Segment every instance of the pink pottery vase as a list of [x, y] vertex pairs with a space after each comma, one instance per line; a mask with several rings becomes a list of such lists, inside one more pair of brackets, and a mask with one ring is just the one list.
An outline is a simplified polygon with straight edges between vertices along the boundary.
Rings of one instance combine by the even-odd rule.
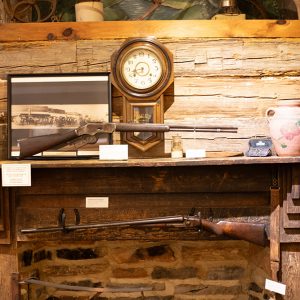
[[274, 145], [275, 150], [278, 156], [300, 156], [300, 101], [292, 100], [281, 100], [276, 107], [271, 107], [267, 109], [266, 114], [268, 119], [270, 131], [271, 138]]

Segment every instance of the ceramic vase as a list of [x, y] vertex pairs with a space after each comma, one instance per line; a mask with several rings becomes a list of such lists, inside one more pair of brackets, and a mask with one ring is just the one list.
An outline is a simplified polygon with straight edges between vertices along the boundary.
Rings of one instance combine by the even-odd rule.
[[83, 1], [85, 2], [80, 2], [76, 4], [75, 5], [76, 22], [86, 22], [90, 21], [92, 22], [103, 21], [103, 3], [98, 1]]
[[271, 138], [277, 155], [280, 156], [300, 156], [300, 101], [292, 100], [283, 100], [279, 101], [276, 107], [271, 107], [267, 109], [266, 114], [269, 124]]

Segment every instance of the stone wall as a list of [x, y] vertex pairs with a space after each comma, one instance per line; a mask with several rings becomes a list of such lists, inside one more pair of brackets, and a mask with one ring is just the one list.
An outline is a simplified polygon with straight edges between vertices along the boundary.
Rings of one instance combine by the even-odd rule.
[[[35, 285], [30, 285], [30, 299], [64, 300], [75, 299], [85, 300], [90, 299], [97, 300], [112, 299], [116, 300], [125, 299], [168, 300], [174, 299], [179, 300], [189, 299], [222, 300], [232, 299], [245, 300], [269, 299], [268, 293], [263, 289], [264, 279], [268, 276], [269, 270], [268, 262], [269, 248], [264, 248], [241, 241], [223, 241], [178, 241], [150, 242], [146, 243], [129, 241], [117, 242], [100, 241], [96, 242], [58, 243], [24, 243], [19, 246], [19, 258], [21, 277], [25, 279], [31, 277], [38, 277], [43, 280], [59, 283], [92, 287], [125, 288], [144, 288], [151, 289], [151, 291], [137, 292], [106, 292], [96, 295], [92, 293], [56, 290]], [[28, 286], [22, 285], [22, 299], [27, 299]]]

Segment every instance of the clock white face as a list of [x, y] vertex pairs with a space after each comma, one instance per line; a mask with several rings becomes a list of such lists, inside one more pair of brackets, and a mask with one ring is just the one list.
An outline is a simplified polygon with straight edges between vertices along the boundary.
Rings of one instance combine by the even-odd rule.
[[156, 84], [161, 78], [162, 74], [162, 66], [161, 62], [156, 54], [148, 49], [140, 48], [141, 49], [136, 49], [128, 53], [125, 57], [121, 68], [123, 77], [127, 83], [134, 88], [142, 90], [150, 88]]

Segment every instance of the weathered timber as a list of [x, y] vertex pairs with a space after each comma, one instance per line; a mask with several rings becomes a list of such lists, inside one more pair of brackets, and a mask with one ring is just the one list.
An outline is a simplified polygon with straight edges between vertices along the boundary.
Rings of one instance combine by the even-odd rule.
[[254, 169], [250, 166], [231, 166], [228, 170], [228, 166], [219, 166], [185, 167], [169, 168], [165, 167], [133, 168], [107, 168], [79, 169], [73, 168], [72, 170], [64, 169], [60, 169], [58, 173], [56, 168], [47, 169], [47, 173], [42, 169], [32, 169], [32, 187], [19, 188], [17, 194], [60, 194], [65, 193], [72, 194], [81, 193], [85, 194], [104, 193], [132, 193], [128, 189], [128, 184], [130, 184], [136, 193], [172, 193], [185, 192], [189, 193], [194, 192], [243, 192], [268, 191], [271, 183], [268, 175], [272, 170], [272, 165], [259, 165]]
[[[63, 43], [53, 43], [37, 42], [25, 43], [13, 43], [1, 44], [1, 54], [0, 69], [2, 69], [1, 76], [4, 80], [4, 75], [11, 73], [19, 74], [26, 73], [50, 73], [75, 72], [77, 71], [76, 62], [76, 41], [62, 44]], [[15, 57], [14, 61], [10, 61]]]
[[[129, 191], [126, 195], [122, 194], [110, 194], [109, 197], [110, 201], [109, 205], [110, 209], [114, 210], [119, 208], [126, 203], [130, 203], [131, 209], [142, 209], [146, 207], [150, 207], [149, 203], [155, 200], [155, 208], [163, 210], [164, 208], [174, 204], [174, 209], [179, 209], [188, 212], [192, 207], [201, 208], [218, 208], [222, 207], [235, 208], [238, 201], [240, 208], [252, 207], [269, 206], [269, 194], [267, 191], [263, 192], [258, 192], [240, 193], [236, 192], [232, 193], [220, 193], [216, 192], [212, 193], [150, 193], [135, 193]], [[21, 197], [16, 199], [18, 208], [22, 208], [30, 210], [33, 206], [36, 208], [81, 208], [86, 208], [86, 200], [84, 195], [72, 194], [57, 194], [51, 195], [47, 194], [31, 195], [25, 195], [21, 193]]]
[[12, 229], [11, 228], [11, 217], [12, 219], [11, 213], [11, 209], [12, 205], [11, 200], [9, 197], [9, 192], [7, 188], [0, 188], [0, 244], [10, 244], [11, 242]]
[[297, 300], [300, 295], [300, 279], [299, 281], [300, 275], [300, 244], [283, 244], [282, 247], [282, 278], [283, 282], [287, 284], [286, 299], [291, 300]]
[[270, 191], [270, 229], [270, 265], [272, 273], [272, 280], [277, 281], [279, 280], [280, 260], [280, 198], [279, 187], [278, 182], [273, 182]]
[[[174, 61], [175, 88], [182, 86], [176, 83], [176, 78], [196, 76], [201, 81], [201, 77], [224, 76], [264, 76], [283, 75], [292, 76], [299, 75], [299, 55], [297, 48], [300, 38], [286, 39], [280, 38], [275, 40], [263, 39], [204, 39], [194, 40], [170, 38], [162, 41], [175, 56]], [[122, 42], [108, 40], [80, 41], [33, 42], [20, 42], [2, 43], [0, 49], [1, 56], [5, 59], [0, 60], [0, 74], [3, 80], [6, 73], [51, 73], [74, 72], [105, 72], [110, 71], [110, 55], [119, 48]], [[244, 88], [248, 90], [251, 82], [247, 80]], [[271, 80], [258, 83], [267, 85], [272, 84]], [[221, 90], [230, 86], [230, 80], [225, 86], [220, 86]], [[232, 85], [242, 84], [241, 80], [234, 83], [231, 79]], [[211, 89], [214, 85], [207, 82]], [[218, 79], [211, 78], [213, 82]], [[43, 52], [43, 57], [39, 54]]]
[[133, 168], [164, 167], [181, 167], [214, 166], [226, 166], [231, 165], [240, 166], [243, 168], [247, 165], [269, 165], [276, 164], [280, 165], [291, 164], [300, 164], [300, 157], [296, 156], [279, 157], [275, 155], [267, 157], [252, 157], [240, 156], [228, 157], [228, 155], [222, 157], [222, 153], [218, 156], [209, 157], [209, 151], [207, 158], [191, 159], [181, 158], [183, 159], [173, 159], [169, 157], [163, 158], [141, 159], [142, 158], [123, 160], [106, 160], [92, 159], [80, 160], [76, 159], [56, 160], [33, 159], [29, 160], [0, 160], [0, 169], [2, 164], [8, 163], [12, 164], [17, 163], [30, 163], [33, 169], [51, 169], [86, 168], [92, 169], [95, 168], [125, 168], [129, 167]]
[[174, 20], [160, 21], [124, 21], [112, 22], [114, 21], [79, 23], [69, 23], [65, 22], [59, 23], [42, 23], [36, 24], [28, 23], [18, 27], [18, 24], [1, 24], [0, 29], [1, 35], [1, 41], [24, 41], [35, 40], [33, 41], [64, 39], [62, 40], [82, 39], [125, 38], [132, 36], [151, 36], [155, 35], [158, 38], [165, 38], [170, 36], [180, 38], [190, 37], [194, 38], [205, 37], [259, 37], [263, 38], [268, 37], [300, 37], [299, 21], [295, 20], [290, 20], [282, 22], [278, 22], [275, 20], [216, 20], [212, 21], [208, 20], [182, 20], [178, 21]]
[[14, 243], [10, 245], [1, 245], [0, 250], [0, 255], [1, 265], [0, 272], [1, 292], [1, 296], [5, 299], [12, 299], [13, 294], [11, 278], [11, 273], [18, 272], [18, 260], [16, 243]]

